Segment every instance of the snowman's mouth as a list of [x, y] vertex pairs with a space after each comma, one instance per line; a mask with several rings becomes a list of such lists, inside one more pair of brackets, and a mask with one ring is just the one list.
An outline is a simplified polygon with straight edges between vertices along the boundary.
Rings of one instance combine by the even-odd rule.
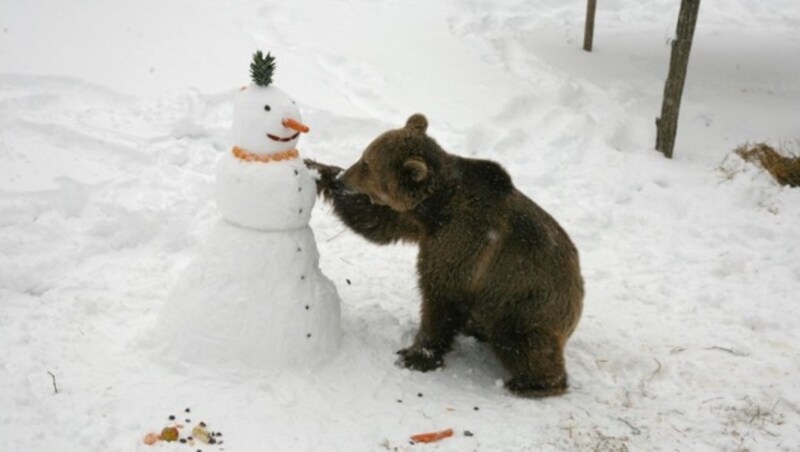
[[293, 136], [286, 138], [282, 138], [271, 134], [267, 134], [267, 137], [275, 141], [282, 142], [287, 142], [291, 141], [295, 139], [299, 136], [300, 132], [296, 132]]

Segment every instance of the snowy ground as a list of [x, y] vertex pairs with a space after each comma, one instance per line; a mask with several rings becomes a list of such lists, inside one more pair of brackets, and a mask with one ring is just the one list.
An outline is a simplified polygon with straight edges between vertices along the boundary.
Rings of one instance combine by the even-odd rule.
[[[798, 146], [800, 93], [800, 5], [795, 0], [703, 2], [672, 162], [651, 150], [679, 1], [600, 0], [593, 54], [580, 51], [584, 2], [501, 0], [270, 2], [88, 0], [81, 2], [3, 0], [0, 5], [0, 351], [0, 451], [190, 451], [179, 444], [144, 445], [141, 438], [187, 408], [225, 435], [225, 444], [203, 450], [253, 451], [262, 450], [798, 450], [800, 446], [800, 304], [800, 190], [783, 188], [729, 154], [736, 145], [759, 141]], [[373, 137], [418, 111], [428, 115], [431, 133], [450, 152], [499, 160], [510, 171], [518, 187], [555, 215], [580, 248], [587, 287], [584, 318], [566, 350], [572, 390], [564, 397], [534, 401], [511, 397], [496, 383], [505, 376], [487, 349], [469, 340], [460, 340], [441, 371], [423, 374], [396, 368], [393, 352], [410, 343], [418, 316], [413, 247], [373, 247], [345, 229], [320, 202], [312, 218], [325, 273], [335, 282], [342, 298], [344, 339], [340, 352], [324, 370], [271, 375], [167, 363], [155, 356], [150, 333], [164, 298], [219, 216], [212, 201], [214, 164], [228, 148], [233, 92], [246, 81], [249, 56], [258, 47], [278, 55], [276, 84], [297, 98], [312, 132], [299, 143], [305, 156], [346, 166]], [[408, 445], [408, 435], [452, 427], [456, 436], [432, 445]]]

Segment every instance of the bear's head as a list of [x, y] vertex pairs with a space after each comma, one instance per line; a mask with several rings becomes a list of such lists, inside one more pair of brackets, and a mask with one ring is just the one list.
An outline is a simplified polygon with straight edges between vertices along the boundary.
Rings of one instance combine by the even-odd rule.
[[426, 134], [428, 122], [423, 114], [414, 114], [408, 118], [405, 127], [385, 132], [368, 145], [361, 158], [341, 175], [339, 180], [346, 190], [366, 194], [374, 204], [384, 205], [401, 212], [411, 210], [428, 197], [437, 187], [441, 178], [442, 167], [447, 155], [435, 141]]

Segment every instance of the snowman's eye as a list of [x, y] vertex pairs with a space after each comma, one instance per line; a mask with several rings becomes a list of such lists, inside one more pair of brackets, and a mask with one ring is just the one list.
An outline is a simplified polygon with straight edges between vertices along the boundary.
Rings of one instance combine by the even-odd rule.
[[271, 111], [271, 107], [269, 105], [265, 105], [264, 108], [264, 110], [268, 112]]

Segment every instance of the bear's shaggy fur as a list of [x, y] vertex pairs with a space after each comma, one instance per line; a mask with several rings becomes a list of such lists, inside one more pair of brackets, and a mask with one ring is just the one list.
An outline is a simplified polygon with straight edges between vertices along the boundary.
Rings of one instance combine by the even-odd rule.
[[421, 323], [413, 344], [398, 352], [400, 365], [426, 372], [440, 367], [457, 333], [472, 335], [488, 343], [510, 374], [505, 387], [517, 394], [530, 397], [558, 395], [568, 389], [563, 347], [577, 325], [582, 312], [583, 286], [577, 251], [567, 234], [551, 216], [514, 187], [508, 174], [499, 164], [490, 161], [464, 158], [447, 153], [426, 133], [427, 119], [419, 114], [410, 117], [405, 127], [382, 134], [367, 147], [360, 160], [344, 171], [340, 168], [307, 161], [308, 166], [319, 171], [318, 189], [333, 205], [336, 214], [349, 228], [380, 245], [400, 240], [419, 243], [417, 267], [422, 298]]

